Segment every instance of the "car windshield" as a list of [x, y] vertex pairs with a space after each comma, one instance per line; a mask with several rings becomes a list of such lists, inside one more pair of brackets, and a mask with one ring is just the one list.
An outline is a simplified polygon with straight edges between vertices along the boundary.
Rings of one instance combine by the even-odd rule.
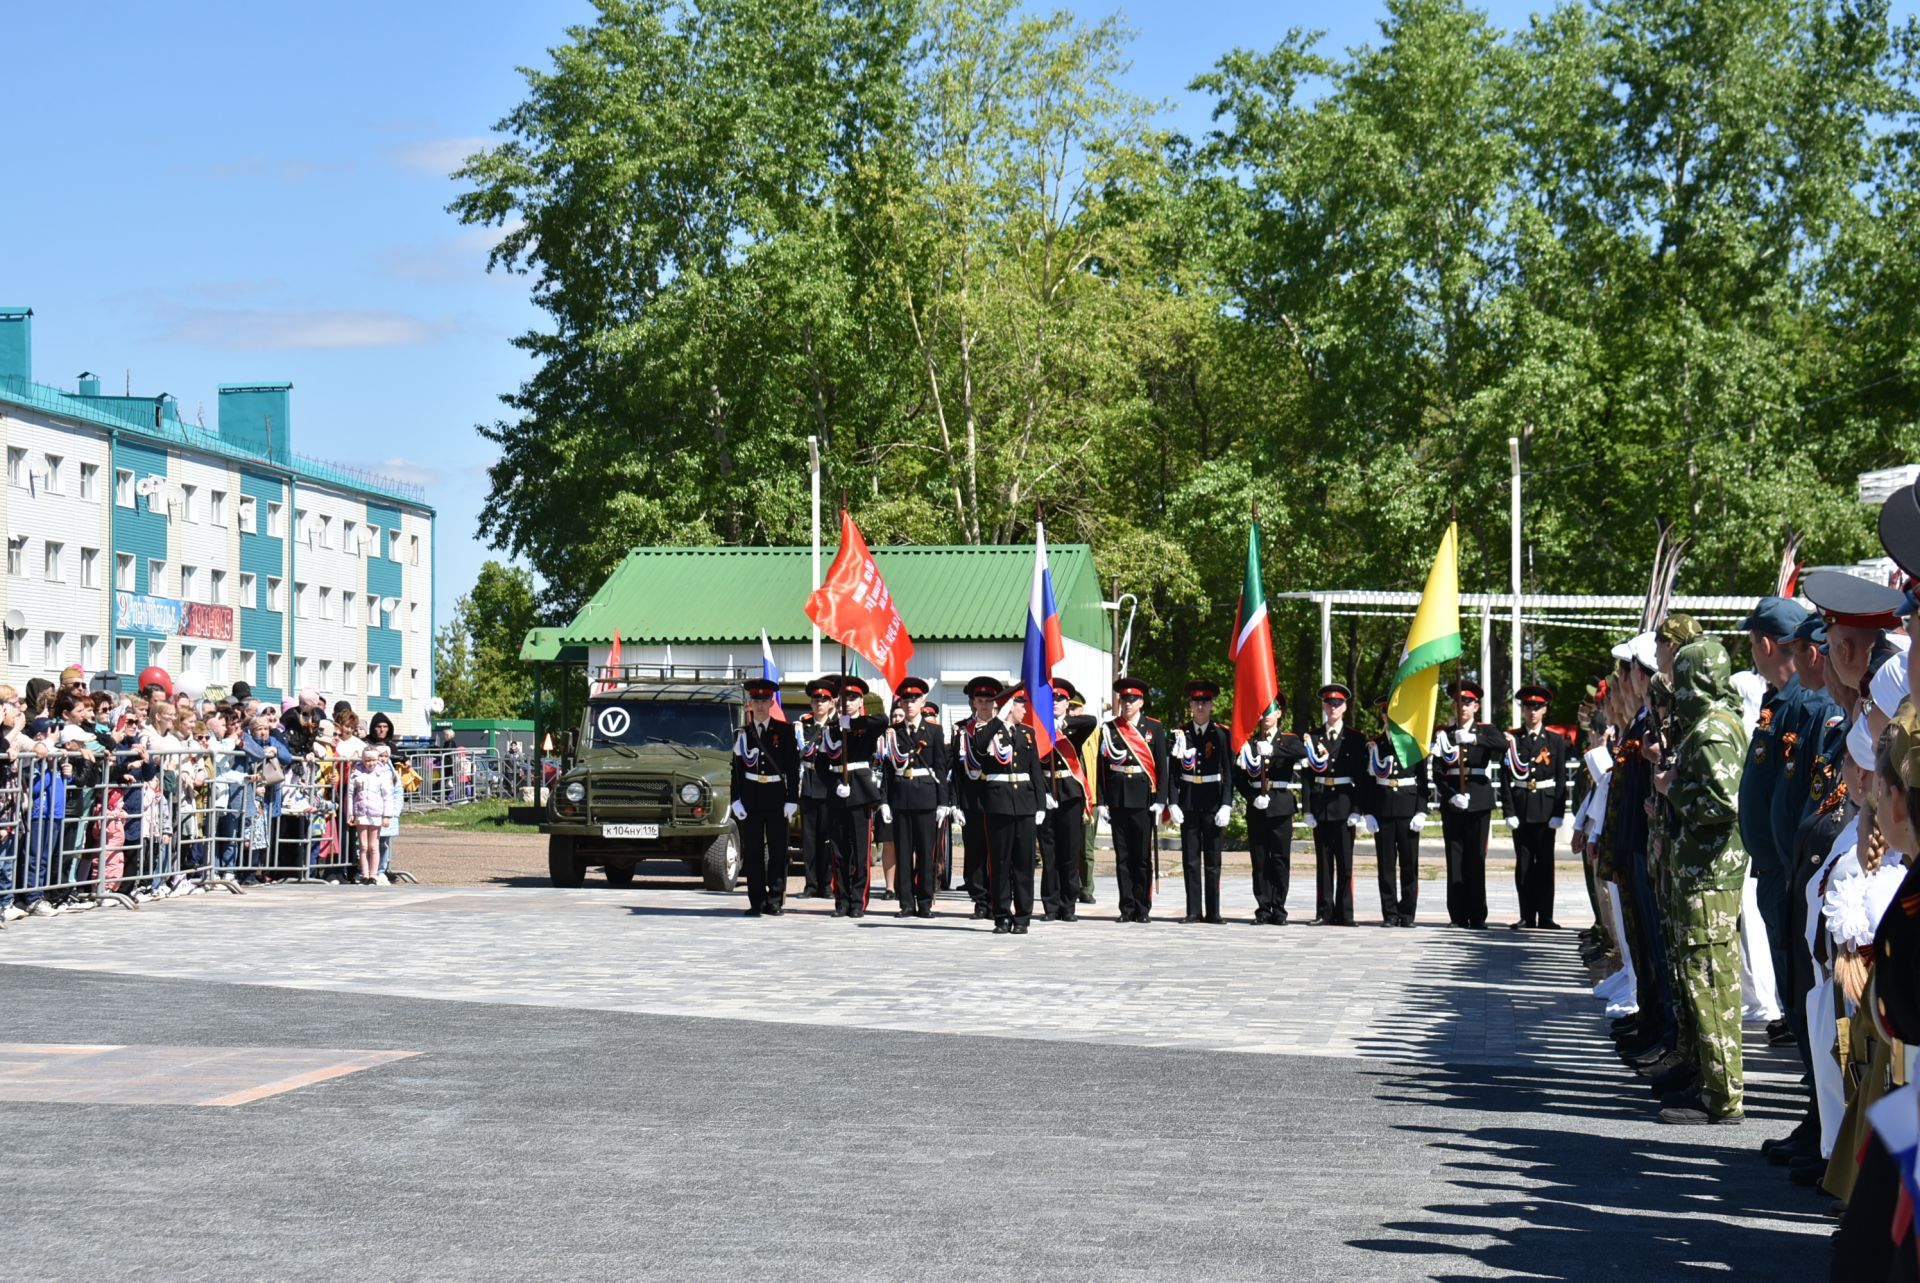
[[641, 746], [655, 743], [717, 749], [725, 748], [732, 737], [737, 717], [732, 706], [716, 702], [682, 703], [659, 701], [624, 700], [595, 702], [589, 705], [588, 722], [592, 747]]

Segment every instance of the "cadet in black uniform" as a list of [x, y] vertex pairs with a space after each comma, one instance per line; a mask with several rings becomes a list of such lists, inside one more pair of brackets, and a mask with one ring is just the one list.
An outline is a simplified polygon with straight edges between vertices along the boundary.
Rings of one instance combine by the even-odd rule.
[[1284, 696], [1277, 693], [1275, 703], [1243, 746], [1234, 763], [1235, 787], [1247, 801], [1248, 838], [1252, 865], [1252, 883], [1257, 904], [1255, 924], [1283, 925], [1287, 922], [1286, 901], [1289, 890], [1292, 834], [1300, 785], [1294, 778], [1295, 765], [1307, 756], [1300, 736], [1279, 732], [1280, 717], [1285, 707]]
[[1319, 689], [1325, 724], [1306, 739], [1310, 813], [1313, 818], [1317, 865], [1316, 912], [1312, 925], [1354, 926], [1352, 875], [1353, 826], [1360, 821], [1353, 805], [1367, 762], [1367, 744], [1363, 735], [1343, 725], [1352, 694], [1344, 684], [1330, 683]]
[[[825, 802], [831, 787], [815, 772], [804, 769], [800, 802], [801, 830], [801, 855], [804, 871], [804, 883], [800, 898], [824, 898], [829, 895], [832, 882], [831, 849], [826, 837]], [[805, 691], [812, 701], [812, 710], [799, 716], [796, 728], [803, 764], [810, 764], [820, 731], [834, 712], [834, 678], [822, 677], [808, 682]]]
[[903, 702], [905, 720], [888, 728], [883, 745], [883, 790], [887, 800], [882, 807], [882, 818], [891, 824], [897, 853], [894, 883], [899, 906], [895, 916], [931, 918], [936, 892], [936, 861], [938, 822], [949, 802], [945, 742], [940, 730], [923, 719], [928, 682], [908, 675], [896, 688], [896, 697]]
[[747, 877], [750, 917], [782, 915], [788, 865], [788, 820], [797, 812], [800, 792], [799, 756], [794, 728], [786, 722], [772, 720], [770, 715], [778, 684], [762, 677], [745, 681], [748, 717], [735, 739], [731, 776], [732, 812], [740, 838], [742, 857]]
[[955, 725], [949, 746], [950, 820], [960, 831], [963, 854], [963, 884], [973, 904], [972, 919], [979, 920], [991, 916], [991, 894], [988, 871], [988, 839], [985, 825], [981, 823], [980, 770], [971, 748], [973, 734], [981, 725], [997, 716], [997, 700], [1003, 689], [999, 680], [984, 675], [973, 679], [964, 687], [972, 712]]
[[1428, 799], [1427, 781], [1418, 761], [1405, 763], [1386, 723], [1387, 698], [1376, 701], [1383, 722], [1382, 731], [1369, 743], [1367, 767], [1359, 804], [1363, 809], [1365, 827], [1374, 834], [1383, 927], [1412, 927], [1415, 922], [1418, 892], [1418, 835], [1425, 822]]
[[1107, 822], [1113, 840], [1119, 903], [1118, 922], [1149, 922], [1153, 893], [1153, 844], [1155, 825], [1168, 815], [1170, 793], [1168, 739], [1164, 725], [1142, 713], [1147, 687], [1142, 680], [1124, 675], [1113, 684], [1119, 711], [1101, 726], [1098, 789], [1100, 818]]
[[888, 725], [886, 718], [864, 713], [868, 684], [856, 676], [842, 676], [837, 685], [839, 712], [827, 719], [813, 757], [813, 770], [827, 784], [826, 820], [833, 861], [834, 916], [864, 917], [868, 904], [871, 817], [882, 796], [874, 767], [880, 741]]
[[1186, 902], [1185, 923], [1220, 923], [1221, 839], [1231, 815], [1231, 738], [1228, 729], [1212, 720], [1212, 708], [1219, 689], [1212, 681], [1196, 680], [1187, 684], [1191, 721], [1174, 730], [1170, 758], [1177, 772], [1173, 787], [1176, 821], [1180, 826]]
[[1520, 916], [1513, 929], [1532, 927], [1559, 928], [1552, 916], [1554, 892], [1553, 854], [1557, 830], [1564, 821], [1569, 795], [1568, 770], [1569, 746], [1563, 736], [1544, 727], [1544, 716], [1552, 695], [1549, 688], [1538, 684], [1523, 686], [1518, 693], [1524, 724], [1512, 732], [1504, 768], [1503, 815], [1512, 832], [1516, 855], [1515, 876]]
[[1462, 677], [1449, 688], [1454, 702], [1455, 723], [1437, 732], [1428, 766], [1434, 796], [1439, 799], [1448, 873], [1448, 910], [1450, 925], [1480, 929], [1486, 926], [1485, 864], [1495, 792], [1490, 775], [1492, 764], [1505, 751], [1506, 737], [1501, 731], [1477, 719], [1484, 691], [1477, 682]]
[[996, 934], [1026, 934], [1031, 920], [1037, 823], [1045, 816], [1040, 790], [1037, 749], [1032, 729], [1024, 723], [1027, 711], [1023, 685], [1016, 685], [1004, 693], [997, 714], [974, 728], [970, 749], [980, 770], [981, 819], [987, 834]]
[[1055, 678], [1053, 687], [1056, 724], [1053, 749], [1041, 760], [1047, 818], [1040, 827], [1039, 840], [1043, 868], [1041, 894], [1046, 919], [1075, 922], [1080, 895], [1085, 826], [1091, 808], [1080, 747], [1097, 726], [1096, 718], [1086, 714], [1071, 715], [1067, 712], [1079, 695], [1065, 678]]

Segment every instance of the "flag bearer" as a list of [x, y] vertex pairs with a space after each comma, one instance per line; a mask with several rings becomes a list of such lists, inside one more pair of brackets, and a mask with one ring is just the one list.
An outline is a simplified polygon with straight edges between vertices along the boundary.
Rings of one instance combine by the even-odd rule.
[[1065, 678], [1053, 678], [1056, 725], [1053, 746], [1041, 763], [1047, 817], [1040, 827], [1039, 840], [1043, 868], [1041, 894], [1047, 920], [1075, 922], [1080, 897], [1084, 836], [1092, 806], [1080, 747], [1097, 726], [1095, 717], [1068, 712], [1080, 704], [1077, 692]]
[[1505, 750], [1506, 738], [1500, 730], [1478, 719], [1484, 691], [1476, 681], [1461, 677], [1449, 688], [1454, 705], [1454, 724], [1437, 732], [1429, 759], [1429, 775], [1435, 796], [1440, 799], [1448, 878], [1448, 913], [1450, 925], [1484, 929], [1487, 916], [1485, 865], [1495, 790], [1490, 776], [1492, 765]]
[[1417, 910], [1419, 833], [1425, 823], [1428, 797], [1426, 776], [1418, 762], [1404, 762], [1405, 752], [1396, 745], [1387, 718], [1388, 698], [1377, 700], [1383, 730], [1369, 743], [1367, 769], [1361, 793], [1365, 827], [1374, 834], [1383, 927], [1413, 927]]
[[882, 796], [873, 763], [888, 720], [864, 712], [868, 686], [859, 676], [842, 676], [836, 686], [838, 709], [823, 728], [813, 759], [813, 769], [826, 786], [826, 825], [833, 866], [834, 916], [864, 917], [868, 904], [871, 817]]

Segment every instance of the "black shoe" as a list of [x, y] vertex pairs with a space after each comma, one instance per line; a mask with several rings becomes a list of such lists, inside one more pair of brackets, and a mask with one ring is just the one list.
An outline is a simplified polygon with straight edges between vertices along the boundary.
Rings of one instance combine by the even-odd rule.
[[1487, 929], [1487, 923], [1484, 921], [1476, 921], [1468, 924], [1469, 928], [1473, 930], [1483, 930]]
[[1552, 930], [1560, 930], [1561, 928], [1559, 924], [1550, 918], [1540, 920], [1535, 924], [1539, 929]]
[[906, 918], [914, 916], [913, 911], [905, 908], [902, 908], [895, 911], [894, 918]]
[[866, 916], [866, 910], [862, 908], [860, 909], [855, 909], [850, 912], [849, 916], [857, 919]]
[[1656, 1118], [1660, 1123], [1674, 1125], [1738, 1125], [1745, 1122], [1744, 1113], [1733, 1113], [1722, 1115], [1713, 1115], [1703, 1108], [1684, 1107], [1662, 1109]]
[[1413, 928], [1416, 924], [1415, 919], [1411, 917], [1401, 917], [1397, 925], [1403, 928]]
[[915, 917], [925, 919], [930, 919], [934, 916], [931, 907], [923, 907], [915, 911]]
[[890, 900], [894, 898], [894, 892], [889, 888], [884, 887], [874, 894], [872, 898], [882, 900]]
[[1095, 898], [1092, 892], [1083, 890], [1078, 897], [1078, 903], [1083, 904], [1090, 905], [1095, 903]]
[[836, 905], [832, 912], [832, 916], [837, 918], [847, 916], [849, 911], [838, 905]]
[[1133, 921], [1139, 924], [1148, 924], [1150, 921], [1150, 913], [1142, 912], [1135, 915]]
[[1204, 922], [1211, 925], [1225, 925], [1225, 920], [1220, 914], [1213, 914], [1204, 918]]
[[766, 909], [765, 913], [769, 916], [779, 917], [784, 915], [784, 905], [775, 905]]
[[1288, 916], [1283, 912], [1274, 915], [1269, 919], [1270, 925], [1282, 926], [1287, 925], [1289, 921]]
[[1385, 928], [1395, 928], [1402, 924], [1397, 915], [1391, 915], [1383, 918], [1379, 926]]
[[1779, 1167], [1789, 1167], [1798, 1159], [1818, 1157], [1816, 1151], [1809, 1145], [1803, 1145], [1791, 1137], [1769, 1143], [1774, 1147], [1763, 1151], [1766, 1161], [1771, 1165]]
[[991, 917], [991, 912], [984, 906], [976, 904], [971, 914], [970, 920], [984, 920]]
[[1657, 1059], [1643, 1066], [1636, 1066], [1636, 1073], [1650, 1080], [1654, 1080], [1661, 1075], [1684, 1067], [1688, 1068], [1675, 1052], [1669, 1051]]
[[1308, 925], [1314, 926], [1327, 925], [1327, 919], [1317, 916], [1309, 920]]
[[1010, 924], [1004, 921], [996, 921], [992, 934], [1009, 934], [1012, 928]]
[[1639, 1019], [1637, 1015], [1629, 1015], [1614, 1019], [1610, 1023], [1610, 1029], [1617, 1034], [1623, 1032], [1638, 1029]]
[[1789, 1023], [1785, 1019], [1769, 1022], [1766, 1028], [1767, 1041], [1770, 1046], [1784, 1046], [1796, 1044], [1797, 1039]]
[[1704, 1103], [1696, 1086], [1690, 1084], [1686, 1087], [1661, 1094], [1658, 1102], [1662, 1108], [1705, 1108]]
[[1650, 1091], [1657, 1098], [1691, 1086], [1695, 1077], [1695, 1071], [1691, 1065], [1684, 1065], [1652, 1077], [1649, 1082]]
[[1029, 930], [1028, 924], [1015, 922], [1011, 928], [1011, 934], [1027, 934]]
[[1193, 924], [1201, 922], [1202, 918], [1198, 915], [1192, 914], [1187, 914], [1178, 920], [1183, 924]]
[[1073, 910], [1069, 910], [1062, 914], [1059, 920], [1063, 922], [1070, 923], [1077, 922], [1077, 915]]
[[1820, 1187], [1826, 1173], [1827, 1161], [1814, 1156], [1803, 1160], [1797, 1160], [1790, 1165], [1789, 1180], [1794, 1185], [1807, 1188], [1816, 1188]]
[[1508, 929], [1512, 931], [1517, 931], [1530, 929], [1531, 924], [1523, 921], [1508, 924]]
[[744, 911], [744, 916], [752, 918], [757, 918], [763, 916], [762, 910], [757, 907], [751, 907]]

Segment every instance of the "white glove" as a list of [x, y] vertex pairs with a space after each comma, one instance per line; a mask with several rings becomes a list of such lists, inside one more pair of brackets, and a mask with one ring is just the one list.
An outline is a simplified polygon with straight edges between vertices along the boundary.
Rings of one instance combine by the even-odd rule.
[[1564, 817], [1560, 816], [1555, 816], [1548, 821], [1548, 824], [1551, 829], [1557, 830], [1563, 827]]
[[1184, 824], [1184, 814], [1181, 808], [1176, 805], [1169, 804], [1166, 808], [1166, 814], [1170, 823], [1176, 826]]
[[1464, 793], [1457, 793], [1450, 796], [1447, 804], [1457, 810], [1467, 810], [1470, 804], [1470, 797]]
[[958, 807], [949, 807], [949, 818], [955, 829], [960, 829], [964, 827], [965, 820], [963, 810]]
[[1183, 730], [1174, 730], [1171, 752], [1177, 756], [1184, 756], [1187, 751], [1187, 744]]
[[891, 824], [893, 820], [893, 813], [890, 804], [882, 803], [879, 809], [881, 821]]
[[1449, 733], [1444, 729], [1435, 734], [1434, 745], [1438, 753], [1447, 754], [1453, 751], [1453, 742]]
[[1427, 816], [1423, 813], [1417, 813], [1410, 818], [1409, 825], [1411, 830], [1416, 833], [1420, 832], [1423, 828], [1426, 822]]
[[1503, 816], [1503, 822], [1509, 830], [1516, 830], [1520, 822], [1518, 817], [1510, 816]]
[[1378, 819], [1373, 816], [1369, 815], [1362, 818], [1366, 832], [1370, 834], [1377, 834], [1380, 830], [1380, 825]]
[[1110, 819], [1109, 808], [1103, 804], [1096, 807], [1096, 813], [1098, 821], [1110, 825]]
[[1216, 810], [1214, 817], [1214, 823], [1217, 828], [1227, 828], [1231, 815], [1231, 805], [1223, 805]]
[[1045, 809], [1050, 811], [1058, 808], [1058, 804], [1057, 799], [1050, 794], [1044, 796]]
[[747, 816], [747, 811], [742, 801], [736, 799], [731, 803], [730, 810], [733, 816], [738, 820], [744, 820]]
[[935, 807], [935, 816], [936, 828], [947, 820], [949, 812], [949, 808], [943, 805]]
[[1273, 750], [1273, 746], [1271, 740], [1262, 740], [1257, 742], [1256, 747], [1257, 754], [1261, 757], [1271, 757]]
[[1047, 816], [1047, 810], [1043, 808], [1036, 811], [1036, 824], [1044, 824]]
[[843, 799], [850, 797], [851, 793], [850, 785], [844, 782], [837, 785], [835, 789], [836, 796]]
[[1360, 829], [1363, 825], [1363, 817], [1356, 813], [1350, 813], [1346, 820], [1347, 826], [1354, 829]]
[[1270, 807], [1270, 797], [1265, 792], [1254, 796], [1251, 803], [1255, 809], [1266, 810]]
[[783, 814], [784, 818], [789, 819], [793, 818], [799, 811], [799, 804], [795, 802], [788, 802], [783, 805]]
[[851, 719], [850, 714], [842, 713], [839, 717], [839, 724], [842, 730], [846, 730], [850, 729]]

